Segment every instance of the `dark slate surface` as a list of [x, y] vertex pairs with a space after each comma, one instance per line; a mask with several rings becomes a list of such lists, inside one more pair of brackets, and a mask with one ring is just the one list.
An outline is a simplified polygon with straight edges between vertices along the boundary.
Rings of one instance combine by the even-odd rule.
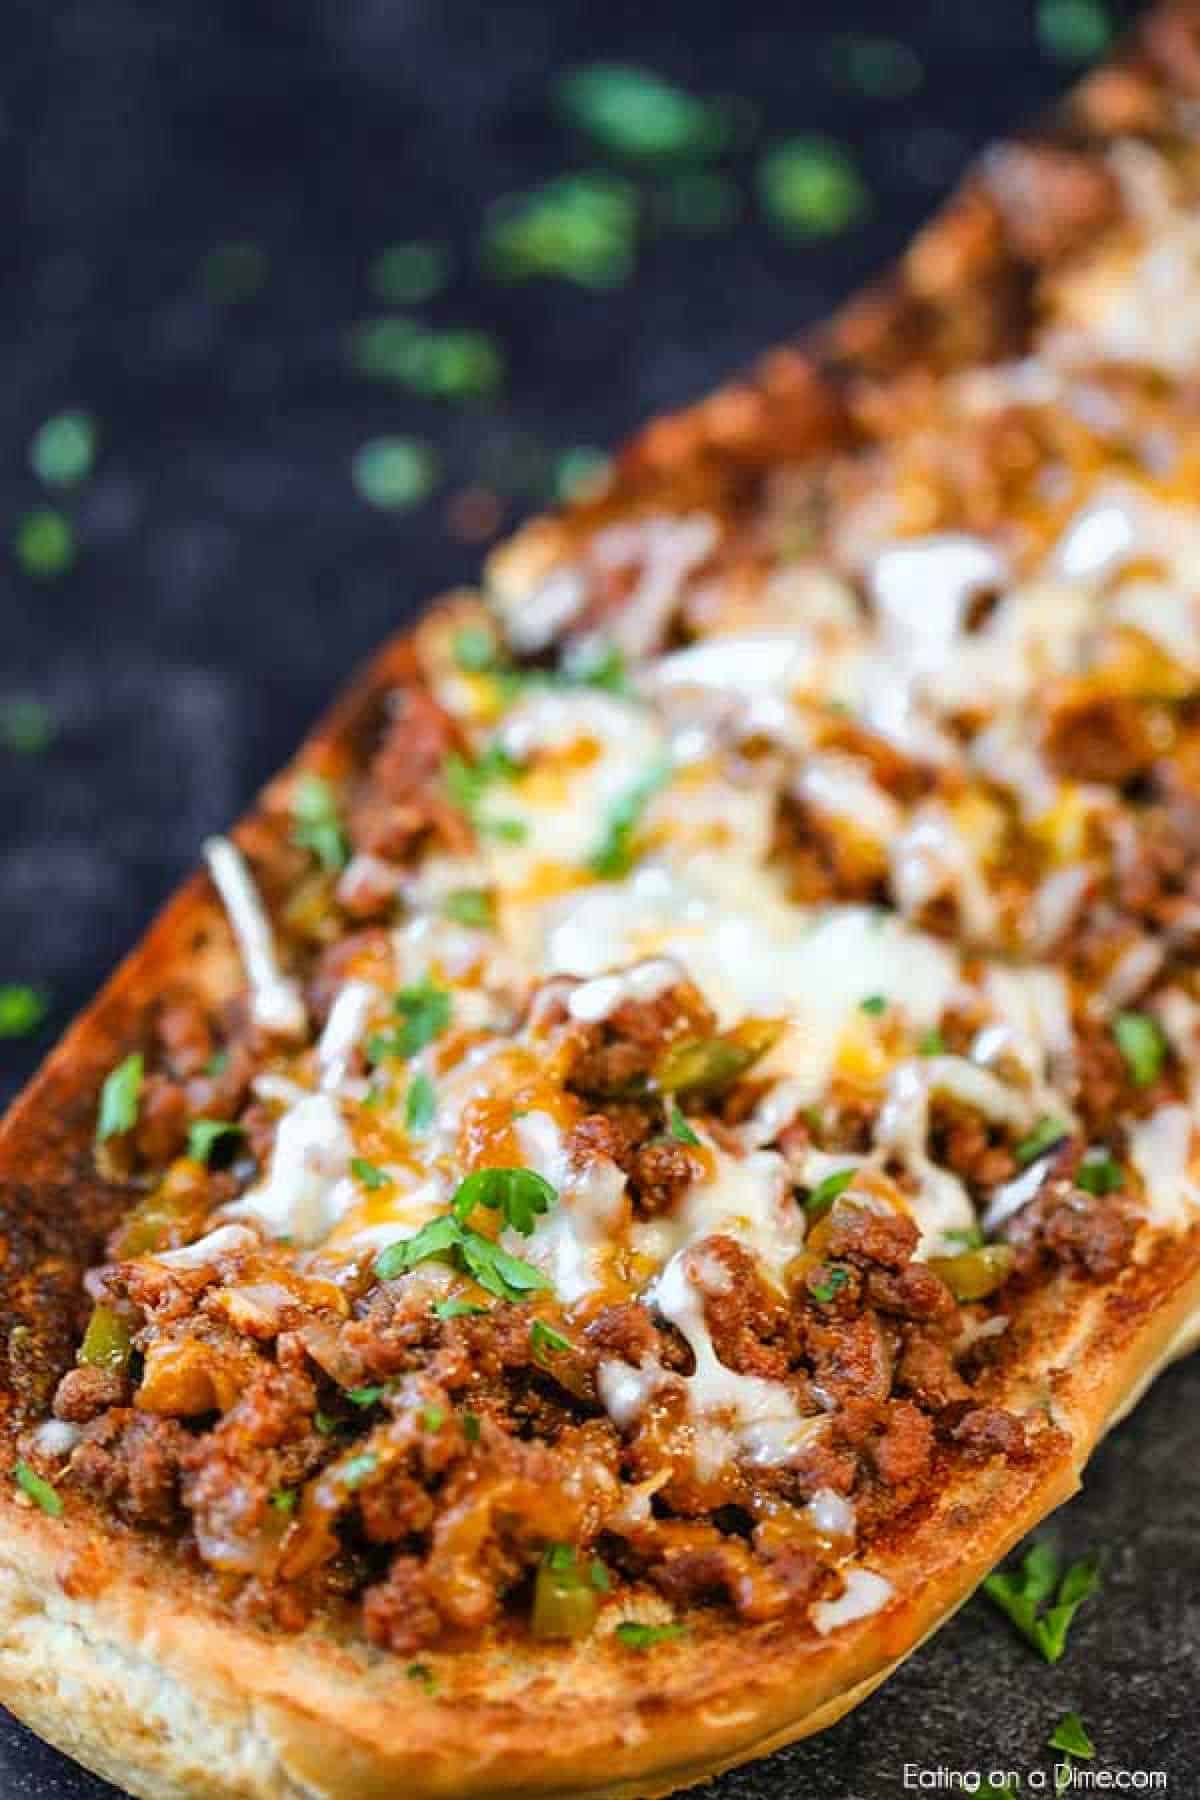
[[[611, 442], [641, 417], [695, 395], [760, 348], [810, 322], [899, 247], [980, 141], [1040, 107], [1069, 74], [1037, 48], [1030, 9], [1011, 0], [891, 5], [885, 0], [616, 5], [418, 0], [83, 0], [57, 5], [21, 0], [6, 13], [0, 87], [0, 168], [10, 224], [0, 305], [0, 497], [4, 536], [42, 496], [25, 462], [30, 433], [60, 407], [85, 406], [99, 417], [104, 445], [93, 479], [67, 503], [83, 546], [77, 570], [57, 583], [34, 584], [4, 557], [1, 693], [32, 692], [58, 717], [56, 743], [36, 760], [0, 752], [0, 981], [34, 980], [53, 992], [53, 1013], [36, 1039], [1, 1046], [0, 1083], [11, 1092], [189, 864], [201, 834], [227, 821], [287, 752], [355, 661], [439, 588], [469, 575], [479, 555], [447, 533], [444, 500], [526, 433], [552, 446]], [[722, 1800], [782, 1796], [885, 1800], [945, 1771], [1046, 1768], [1040, 1746], [1066, 1709], [1083, 1713], [1106, 1769], [1161, 1769], [1179, 1800], [1200, 1792], [1200, 1728], [1192, 1702], [1200, 1643], [1200, 1470], [1194, 1450], [1200, 1367], [1174, 1371], [1094, 1462], [1085, 1494], [1059, 1517], [1063, 1543], [1107, 1555], [1104, 1596], [1084, 1609], [1061, 1666], [1046, 1670], [979, 1598], [873, 1700], [825, 1737], [723, 1780]], [[719, 241], [655, 240], [630, 287], [600, 295], [552, 283], [497, 289], [472, 274], [472, 237], [488, 200], [588, 157], [547, 115], [543, 96], [552, 70], [599, 55], [638, 58], [702, 89], [742, 92], [759, 102], [767, 136], [818, 129], [856, 146], [876, 197], [870, 224], [820, 248], [774, 242], [752, 217]], [[495, 330], [511, 356], [510, 397], [500, 412], [453, 411], [370, 386], [345, 368], [344, 329], [371, 309], [365, 268], [381, 246], [421, 235], [452, 240], [463, 272], [430, 316]], [[443, 496], [402, 519], [370, 511], [347, 475], [353, 448], [381, 431], [428, 435], [441, 443], [451, 479]], [[833, 32], [901, 29], [926, 63], [922, 90], [899, 103], [833, 91], [821, 52]], [[0, 1794], [19, 1800], [78, 1800], [110, 1793], [8, 1722], [0, 1725]], [[196, 270], [214, 243], [251, 238], [271, 255], [262, 294], [235, 308], [206, 301]]]

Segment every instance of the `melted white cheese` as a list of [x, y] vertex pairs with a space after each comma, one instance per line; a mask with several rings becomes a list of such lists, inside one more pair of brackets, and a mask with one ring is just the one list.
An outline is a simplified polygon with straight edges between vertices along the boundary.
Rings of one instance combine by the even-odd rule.
[[335, 1224], [358, 1203], [358, 1192], [348, 1173], [354, 1147], [338, 1106], [329, 1093], [308, 1094], [279, 1118], [268, 1178], [226, 1209], [227, 1215], [257, 1219], [271, 1237], [287, 1238], [301, 1247], [313, 1247], [327, 1237]]
[[298, 985], [283, 974], [277, 960], [270, 924], [244, 857], [231, 841], [220, 836], [206, 840], [204, 852], [213, 881], [224, 903], [250, 985], [253, 1018], [264, 1030], [283, 1036], [303, 1036], [307, 1029], [307, 1017]]
[[1129, 1156], [1144, 1184], [1147, 1221], [1152, 1227], [1172, 1231], [1185, 1230], [1193, 1223], [1200, 1208], [1200, 1189], [1194, 1171], [1192, 1111], [1183, 1105], [1174, 1104], [1158, 1108], [1152, 1115], [1129, 1126]]
[[571, 1305], [601, 1285], [609, 1256], [629, 1213], [625, 1177], [616, 1164], [601, 1156], [590, 1160], [581, 1168], [572, 1163], [559, 1127], [549, 1114], [535, 1109], [517, 1120], [515, 1126], [523, 1165], [543, 1176], [557, 1191], [558, 1201], [537, 1219], [533, 1234], [525, 1238], [510, 1228], [501, 1233], [504, 1248], [533, 1264], [549, 1277], [560, 1299]]
[[344, 985], [335, 998], [317, 1047], [317, 1060], [323, 1089], [336, 1092], [346, 1080], [352, 1056], [358, 1046], [371, 1014], [380, 997], [378, 991], [372, 984], [352, 979]]
[[810, 1616], [817, 1631], [823, 1635], [882, 1610], [894, 1593], [892, 1583], [878, 1573], [862, 1568], [846, 1568], [841, 1571], [845, 1583], [843, 1592], [836, 1600], [816, 1602], [810, 1609]]
[[568, 999], [568, 1010], [571, 1017], [579, 1022], [596, 1023], [606, 1019], [628, 1002], [642, 1002], [654, 999], [679, 982], [680, 976], [679, 966], [668, 959], [652, 959], [620, 972], [595, 978], [575, 988]]

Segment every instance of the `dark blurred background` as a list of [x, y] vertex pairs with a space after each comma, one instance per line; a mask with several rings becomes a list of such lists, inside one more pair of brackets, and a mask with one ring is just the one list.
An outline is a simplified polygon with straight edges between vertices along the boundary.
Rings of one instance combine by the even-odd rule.
[[[767, 346], [809, 325], [896, 252], [985, 140], [1036, 113], [1106, 47], [1133, 9], [1091, 0], [800, 0], [800, 4], [425, 0], [8, 0], [0, 81], [0, 167], [7, 212], [0, 399], [0, 1093], [12, 1092], [194, 859], [200, 837], [240, 811], [365, 652], [443, 587], [472, 576], [495, 533], [564, 491], [639, 420], [692, 398]], [[1200, 1376], [1174, 1374], [1096, 1463], [1087, 1498], [1063, 1517], [1064, 1543], [1109, 1552], [1104, 1596], [1081, 1614], [1063, 1667], [1046, 1670], [980, 1599], [879, 1697], [828, 1736], [725, 1782], [723, 1793], [878, 1800], [905, 1791], [903, 1766], [1046, 1768], [1045, 1738], [1068, 1707], [1082, 1711], [1106, 1765], [1164, 1768], [1181, 1800], [1196, 1793], [1200, 1727], [1189, 1717], [1200, 1617], [1195, 1550], [1200, 1484], [1184, 1427], [1200, 1401]], [[13, 1727], [0, 1730], [0, 1794], [62, 1799], [101, 1791]]]

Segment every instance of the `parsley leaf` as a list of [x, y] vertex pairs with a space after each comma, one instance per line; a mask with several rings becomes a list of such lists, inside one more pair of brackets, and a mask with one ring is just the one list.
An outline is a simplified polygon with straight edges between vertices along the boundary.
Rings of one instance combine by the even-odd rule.
[[292, 842], [313, 854], [327, 872], [336, 873], [342, 870], [349, 859], [349, 845], [339, 817], [335, 795], [329, 782], [315, 773], [305, 772], [296, 783], [291, 799]]
[[497, 661], [498, 647], [495, 635], [489, 628], [482, 626], [470, 626], [461, 629], [455, 633], [451, 647], [453, 658], [457, 667], [465, 672], [485, 672], [493, 668]]
[[946, 1050], [946, 1042], [940, 1030], [935, 1027], [926, 1031], [917, 1043], [918, 1053], [923, 1056], [935, 1056], [945, 1054]]
[[20, 1037], [33, 1032], [43, 1020], [48, 1009], [48, 1002], [45, 996], [33, 987], [22, 984], [0, 984], [0, 1039]]
[[102, 1088], [96, 1133], [97, 1142], [102, 1143], [131, 1129], [137, 1120], [139, 1100], [144, 1070], [144, 1058], [142, 1052], [133, 1052], [112, 1070], [106, 1078]]
[[410, 1134], [419, 1135], [427, 1131], [435, 1116], [437, 1103], [435, 1090], [431, 1078], [422, 1070], [414, 1076], [406, 1094], [405, 1105], [405, 1127]]
[[774, 230], [795, 240], [835, 235], [858, 223], [870, 210], [870, 196], [850, 152], [832, 140], [815, 135], [791, 138], [774, 146], [761, 160], [758, 181], [761, 206]]
[[62, 1499], [51, 1483], [39, 1475], [25, 1461], [17, 1461], [13, 1474], [16, 1484], [27, 1495], [49, 1516], [58, 1517], [62, 1515], [64, 1508]]
[[424, 1261], [444, 1256], [458, 1247], [461, 1241], [462, 1231], [458, 1221], [450, 1214], [443, 1214], [429, 1221], [412, 1236], [387, 1247], [376, 1260], [374, 1270], [379, 1280], [390, 1280]]
[[680, 1143], [689, 1146], [699, 1146], [701, 1141], [684, 1116], [677, 1102], [673, 1102], [668, 1115], [668, 1128], [671, 1138]]
[[37, 579], [50, 579], [68, 571], [75, 561], [76, 547], [74, 530], [69, 520], [58, 509], [40, 508], [25, 515], [18, 526], [14, 542], [16, 556], [25, 573]]
[[421, 1409], [420, 1416], [422, 1427], [432, 1433], [436, 1433], [444, 1422], [445, 1414], [443, 1409], [435, 1405], [429, 1405]]
[[1113, 1026], [1114, 1038], [1136, 1086], [1147, 1087], [1153, 1084], [1161, 1072], [1166, 1059], [1167, 1049], [1166, 1039], [1157, 1021], [1149, 1014], [1133, 1011], [1127, 1011], [1117, 1014]]
[[531, 1347], [535, 1356], [548, 1355], [560, 1353], [571, 1348], [570, 1340], [540, 1319], [534, 1319], [531, 1325], [530, 1334]]
[[809, 1291], [814, 1299], [823, 1305], [832, 1302], [840, 1290], [849, 1283], [849, 1275], [845, 1269], [833, 1265], [828, 1271], [826, 1279], [822, 1282], [810, 1285]]
[[415, 506], [428, 497], [439, 478], [439, 465], [436, 453], [430, 445], [420, 440], [402, 437], [383, 437], [364, 443], [355, 454], [352, 465], [352, 475], [355, 486], [363, 498], [380, 509], [396, 511]]
[[877, 1016], [881, 1014], [886, 1010], [888, 1003], [886, 996], [882, 994], [871, 994], [860, 1001], [860, 1010], [868, 1015]]
[[294, 1512], [299, 1497], [296, 1489], [279, 1488], [270, 1494], [270, 1504], [275, 1511], [286, 1516]]
[[459, 1317], [484, 1315], [488, 1309], [457, 1297], [453, 1297], [434, 1302], [432, 1310], [439, 1319], [448, 1320]]
[[1078, 1713], [1070, 1711], [1058, 1724], [1048, 1741], [1049, 1747], [1063, 1750], [1071, 1755], [1089, 1759], [1095, 1756], [1095, 1747]]
[[737, 136], [738, 111], [727, 101], [700, 99], [645, 67], [612, 62], [599, 62], [569, 71], [557, 83], [557, 104], [567, 121], [609, 152], [638, 159], [693, 158], [719, 153]]
[[499, 1244], [465, 1227], [452, 1212], [430, 1221], [413, 1236], [385, 1249], [376, 1261], [373, 1269], [380, 1280], [389, 1280], [427, 1260], [447, 1257], [466, 1269], [484, 1289], [502, 1300], [522, 1300], [528, 1293], [548, 1288], [549, 1282], [539, 1270], [504, 1251]]
[[194, 1160], [206, 1164], [210, 1162], [214, 1149], [224, 1140], [241, 1136], [244, 1128], [236, 1122], [204, 1118], [200, 1118], [191, 1123], [188, 1130], [187, 1155]]
[[1014, 1155], [1021, 1166], [1030, 1164], [1069, 1135], [1069, 1127], [1060, 1120], [1047, 1116], [1039, 1120], [1032, 1131], [1014, 1147]]
[[47, 419], [37, 431], [30, 446], [30, 464], [38, 478], [49, 486], [70, 487], [82, 482], [89, 474], [95, 457], [97, 436], [95, 421], [88, 412], [69, 410]]
[[49, 747], [55, 736], [55, 721], [50, 709], [42, 702], [32, 696], [19, 694], [0, 700], [0, 744], [6, 749], [20, 755], [38, 755]]
[[678, 1622], [656, 1625], [647, 1624], [634, 1621], [623, 1621], [616, 1626], [615, 1635], [620, 1642], [630, 1648], [643, 1650], [662, 1642], [678, 1638], [686, 1633], [686, 1627]]
[[1059, 1580], [1059, 1558], [1050, 1546], [1039, 1542], [1026, 1555], [1018, 1572], [996, 1572], [984, 1579], [983, 1589], [1047, 1663], [1057, 1663], [1065, 1649], [1068, 1630], [1081, 1603], [1099, 1588], [1098, 1564], [1092, 1559], [1083, 1559], [1071, 1565]]
[[369, 1061], [376, 1063], [390, 1057], [409, 1059], [442, 1034], [450, 1023], [452, 1011], [450, 992], [427, 980], [423, 983], [402, 989], [395, 997], [392, 1010], [402, 1022], [391, 1031], [376, 1033], [368, 1040], [367, 1053]]
[[1075, 1184], [1086, 1192], [1098, 1196], [1103, 1196], [1121, 1189], [1125, 1183], [1124, 1170], [1106, 1149], [1090, 1149], [1081, 1162], [1075, 1176]]
[[598, 845], [587, 861], [591, 872], [602, 879], [619, 879], [628, 873], [633, 863], [635, 833], [647, 806], [653, 797], [671, 778], [671, 765], [664, 760], [655, 763], [611, 805]]
[[353, 1176], [370, 1191], [377, 1191], [393, 1184], [391, 1177], [368, 1160], [361, 1158], [353, 1158], [350, 1165]]
[[369, 1407], [375, 1405], [386, 1391], [383, 1383], [355, 1388], [345, 1391], [345, 1396], [353, 1404], [360, 1407]]
[[524, 1236], [532, 1234], [536, 1216], [545, 1213], [557, 1198], [557, 1190], [546, 1180], [531, 1169], [506, 1167], [480, 1169], [465, 1178], [454, 1195], [452, 1205], [455, 1217], [464, 1224], [476, 1206], [481, 1205], [502, 1214], [507, 1224]]
[[830, 1210], [834, 1201], [848, 1188], [856, 1173], [854, 1166], [832, 1171], [815, 1186], [804, 1202], [804, 1210], [810, 1222], [820, 1219]]
[[464, 1411], [460, 1416], [461, 1426], [465, 1440], [472, 1443], [480, 1441], [481, 1433], [481, 1424], [478, 1415], [470, 1411]]
[[494, 905], [490, 890], [478, 888], [462, 888], [449, 893], [443, 902], [442, 909], [444, 916], [453, 922], [469, 928], [488, 929], [494, 922]]
[[489, 210], [483, 231], [482, 258], [486, 271], [506, 282], [553, 275], [593, 288], [613, 288], [628, 278], [633, 269], [639, 214], [639, 195], [633, 183], [605, 172], [583, 171], [560, 175], [535, 188], [501, 198]]
[[406, 1677], [422, 1686], [430, 1695], [436, 1691], [437, 1684], [436, 1677], [428, 1665], [418, 1662], [413, 1662], [406, 1668]]

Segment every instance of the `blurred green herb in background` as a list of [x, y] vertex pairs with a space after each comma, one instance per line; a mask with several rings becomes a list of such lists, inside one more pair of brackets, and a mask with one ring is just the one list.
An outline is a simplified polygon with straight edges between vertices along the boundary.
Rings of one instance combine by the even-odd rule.
[[56, 509], [41, 508], [28, 513], [19, 523], [15, 537], [14, 548], [18, 561], [25, 572], [36, 579], [51, 579], [69, 570], [74, 563], [76, 551], [74, 531], [68, 519]]
[[30, 1034], [39, 1026], [47, 1014], [49, 1003], [45, 994], [26, 984], [0, 984], [0, 1038], [14, 1038]]
[[6, 750], [25, 755], [39, 754], [48, 748], [54, 737], [54, 720], [49, 708], [32, 696], [14, 695], [0, 699], [0, 743]]
[[94, 420], [88, 413], [78, 410], [69, 410], [47, 419], [34, 435], [29, 452], [30, 465], [39, 479], [48, 485], [66, 487], [78, 484], [90, 474], [96, 452], [97, 434]]
[[389, 246], [374, 259], [369, 273], [369, 285], [378, 298], [390, 304], [401, 305], [419, 305], [434, 298], [447, 286], [452, 270], [452, 257], [447, 247], [439, 243], [414, 241]]
[[654, 218], [667, 229], [694, 236], [705, 236], [725, 230], [738, 222], [743, 210], [742, 194], [735, 180], [721, 171], [707, 168], [686, 168], [668, 173], [651, 194]]
[[1039, 42], [1047, 53], [1063, 61], [1083, 62], [1099, 56], [1109, 45], [1114, 34], [1114, 25], [1107, 7], [1099, 0], [1039, 0], [1036, 15], [1036, 25]]
[[352, 467], [354, 483], [362, 497], [374, 506], [389, 510], [401, 510], [418, 504], [430, 494], [436, 482], [438, 469], [435, 452], [427, 443], [410, 438], [386, 437], [367, 442], [355, 454]]
[[356, 368], [368, 377], [390, 381], [419, 393], [454, 400], [473, 399], [491, 395], [503, 385], [506, 373], [504, 353], [492, 336], [469, 327], [435, 331], [410, 318], [401, 316], [368, 321], [353, 329], [349, 353]]
[[849, 152], [833, 140], [817, 136], [795, 137], [777, 144], [763, 156], [759, 169], [759, 197], [769, 224], [782, 235], [798, 239], [832, 236], [859, 222], [870, 210], [870, 195]]
[[640, 208], [636, 186], [622, 177], [601, 170], [560, 175], [533, 189], [501, 198], [488, 209], [481, 240], [481, 258], [485, 271], [501, 280], [515, 281], [548, 276], [567, 279], [588, 287], [609, 288], [622, 284], [633, 272]]
[[832, 39], [826, 48], [825, 62], [831, 77], [838, 85], [871, 98], [886, 99], [907, 98], [918, 91], [924, 81], [924, 69], [920, 58], [911, 46], [898, 39], [882, 35], [846, 34]]
[[216, 245], [207, 254], [202, 262], [201, 277], [207, 297], [217, 304], [234, 304], [248, 300], [258, 294], [266, 282], [269, 271], [269, 256], [262, 246], [251, 241], [231, 241]]
[[555, 95], [559, 111], [566, 121], [612, 154], [646, 160], [682, 157], [701, 157], [720, 153], [744, 140], [750, 128], [750, 114], [744, 103], [723, 99], [699, 99], [653, 71], [640, 66], [615, 63], [597, 63], [568, 71], [556, 84]]

